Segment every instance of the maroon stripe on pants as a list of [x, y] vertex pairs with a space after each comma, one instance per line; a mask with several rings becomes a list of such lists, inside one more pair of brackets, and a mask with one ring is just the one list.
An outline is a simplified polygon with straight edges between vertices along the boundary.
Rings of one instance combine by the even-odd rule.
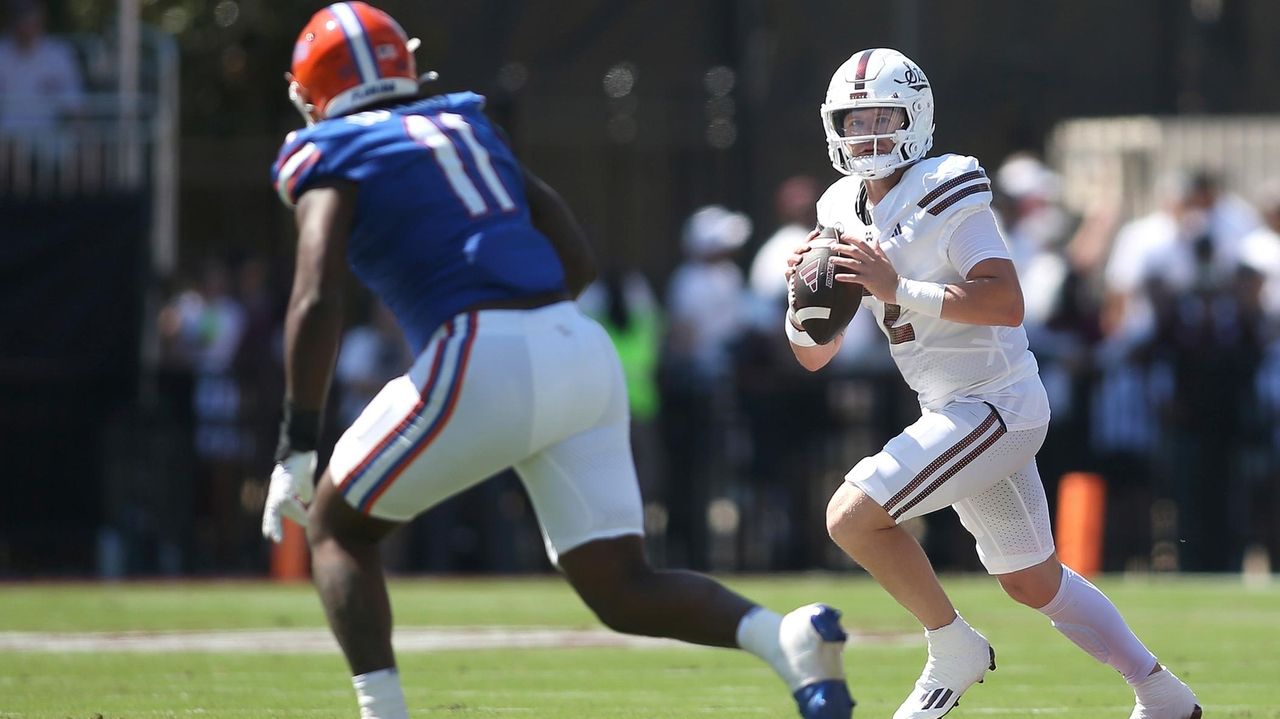
[[896, 504], [908, 496], [935, 472], [948, 462], [952, 460], [984, 434], [999, 420], [998, 414], [993, 408], [990, 414], [978, 427], [947, 450], [913, 478], [907, 485], [896, 494], [883, 506], [887, 512]]
[[1007, 433], [1006, 427], [1002, 422], [997, 429], [971, 452], [947, 470], [911, 500], [891, 515], [896, 520], [928, 496], [994, 444]]

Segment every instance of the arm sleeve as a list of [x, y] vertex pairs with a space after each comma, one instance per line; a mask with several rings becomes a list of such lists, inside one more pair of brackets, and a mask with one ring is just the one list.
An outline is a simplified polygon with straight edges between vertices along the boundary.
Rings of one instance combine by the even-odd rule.
[[967, 215], [958, 221], [951, 233], [947, 247], [947, 257], [950, 262], [959, 272], [965, 278], [977, 263], [991, 258], [1011, 259], [1011, 254], [997, 226], [995, 217], [990, 208], [985, 207]]

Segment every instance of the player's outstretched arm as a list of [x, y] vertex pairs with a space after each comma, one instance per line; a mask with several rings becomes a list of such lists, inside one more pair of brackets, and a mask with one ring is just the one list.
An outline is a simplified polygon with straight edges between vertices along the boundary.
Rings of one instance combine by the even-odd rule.
[[286, 393], [280, 438], [263, 511], [262, 534], [276, 543], [284, 538], [283, 518], [287, 517], [305, 527], [308, 522], [306, 505], [312, 499], [321, 417], [340, 340], [343, 320], [342, 294], [344, 290], [346, 245], [357, 193], [354, 185], [318, 187], [304, 192], [297, 204], [298, 245], [294, 281], [285, 324], [285, 351]]
[[523, 167], [526, 194], [530, 207], [532, 222], [552, 243], [564, 267], [568, 288], [573, 296], [577, 297], [597, 276], [597, 266], [585, 234], [573, 213], [561, 196], [552, 188]]
[[346, 247], [358, 192], [354, 185], [343, 184], [318, 187], [307, 191], [299, 199], [295, 215], [298, 229], [298, 240], [294, 280], [285, 323], [285, 350], [286, 396], [297, 410], [320, 412], [324, 406], [340, 342], [343, 320], [343, 296], [347, 276]]

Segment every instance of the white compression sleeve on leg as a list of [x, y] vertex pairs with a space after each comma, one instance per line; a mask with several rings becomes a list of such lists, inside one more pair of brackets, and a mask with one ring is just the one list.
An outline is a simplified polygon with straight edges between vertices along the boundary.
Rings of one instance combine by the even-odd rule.
[[352, 680], [357, 696], [361, 719], [408, 719], [408, 713], [397, 669], [393, 667], [354, 676]]
[[1134, 634], [1112, 602], [1099, 590], [1086, 579], [1064, 565], [1061, 583], [1057, 595], [1049, 604], [1037, 610], [1052, 619], [1052, 625], [1074, 643], [1096, 659], [1116, 669], [1131, 684], [1146, 678], [1156, 663], [1155, 657]]

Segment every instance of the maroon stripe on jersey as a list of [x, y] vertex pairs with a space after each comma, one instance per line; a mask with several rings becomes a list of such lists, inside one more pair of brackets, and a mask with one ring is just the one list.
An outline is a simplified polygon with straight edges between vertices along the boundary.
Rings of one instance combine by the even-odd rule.
[[945, 182], [927, 194], [917, 203], [919, 208], [924, 208], [952, 189], [958, 186], [971, 181], [986, 177], [985, 172], [981, 169], [977, 169], [963, 174]]
[[863, 52], [859, 58], [855, 74], [855, 81], [854, 90], [863, 90], [865, 86], [866, 73], [869, 60], [875, 50], [869, 50]]
[[970, 433], [939, 456], [919, 473], [884, 505], [886, 511], [908, 496], [935, 472], [962, 452], [990, 429], [999, 419], [998, 413], [992, 408], [991, 414]]
[[983, 192], [990, 192], [990, 183], [982, 183], [963, 188], [936, 204], [928, 210], [929, 214], [936, 216], [938, 215], [957, 202], [967, 196]]
[[897, 519], [926, 498], [948, 480], [967, 466], [975, 459], [994, 444], [1007, 433], [1006, 427], [1002, 421], [994, 432], [971, 452], [952, 466], [912, 499], [892, 514], [893, 518]]

